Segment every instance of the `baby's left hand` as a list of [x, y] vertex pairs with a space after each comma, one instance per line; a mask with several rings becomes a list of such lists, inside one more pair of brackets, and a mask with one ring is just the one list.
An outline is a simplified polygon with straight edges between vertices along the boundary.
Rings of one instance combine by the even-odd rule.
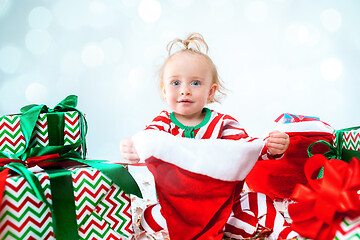
[[266, 145], [268, 149], [268, 151], [272, 156], [277, 155], [283, 154], [287, 149], [289, 145], [290, 141], [289, 139], [289, 135], [283, 132], [278, 131], [274, 131], [270, 133], [269, 134], [270, 137], [266, 140]]

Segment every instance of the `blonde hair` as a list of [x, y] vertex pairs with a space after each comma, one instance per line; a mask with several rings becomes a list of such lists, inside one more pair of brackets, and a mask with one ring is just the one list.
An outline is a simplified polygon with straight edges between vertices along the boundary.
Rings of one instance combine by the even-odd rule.
[[[180, 53], [198, 54], [204, 58], [210, 66], [212, 75], [212, 83], [214, 83], [218, 86], [216, 90], [217, 93], [210, 102], [211, 103], [216, 102], [220, 103], [220, 101], [226, 94], [225, 92], [226, 90], [218, 74], [217, 69], [211, 58], [207, 55], [209, 48], [202, 35], [198, 33], [190, 33], [185, 40], [177, 38], [169, 42], [167, 46], [168, 58], [164, 62], [160, 70], [160, 89], [164, 88], [163, 87], [163, 71], [166, 65], [173, 56]], [[181, 49], [173, 53], [172, 52], [175, 45], [180, 45]], [[205, 53], [202, 52], [202, 47], [205, 51]]]

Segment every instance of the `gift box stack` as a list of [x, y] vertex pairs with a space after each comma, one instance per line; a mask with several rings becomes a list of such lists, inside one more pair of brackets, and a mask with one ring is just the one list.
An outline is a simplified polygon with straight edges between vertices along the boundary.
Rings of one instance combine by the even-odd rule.
[[9, 115], [0, 117], [0, 239], [64, 239], [68, 240], [77, 239], [133, 239], [130, 193], [141, 197], [141, 193], [135, 181], [124, 166], [99, 160], [87, 160], [85, 136], [87, 129], [86, 121], [81, 111], [76, 109], [77, 101], [77, 96], [71, 95], [58, 104], [53, 110], [44, 105], [30, 105], [23, 108], [21, 114]]
[[[307, 180], [307, 184], [298, 184], [290, 197], [294, 202], [289, 205], [288, 209], [292, 224], [291, 227], [301, 235], [298, 239], [360, 239], [360, 131], [360, 127], [353, 127], [339, 130], [334, 130], [332, 141], [328, 141], [320, 140], [310, 144], [308, 151], [310, 158], [305, 162], [304, 171]], [[287, 121], [291, 123], [305, 121], [311, 121], [312, 117], [287, 114], [282, 116], [282, 120]], [[327, 146], [329, 151], [322, 154], [311, 154], [311, 148], [318, 143]], [[313, 118], [314, 122], [320, 119]]]

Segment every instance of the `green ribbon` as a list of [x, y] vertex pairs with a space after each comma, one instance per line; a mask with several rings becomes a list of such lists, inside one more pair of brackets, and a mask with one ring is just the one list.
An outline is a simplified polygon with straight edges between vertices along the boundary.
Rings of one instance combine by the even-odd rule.
[[21, 130], [25, 139], [25, 148], [21, 151], [13, 155], [12, 158], [20, 159], [25, 160], [22, 156], [27, 150], [28, 149], [32, 134], [34, 129], [36, 125], [37, 120], [43, 108], [43, 105], [38, 105], [40, 106], [35, 106], [30, 109], [22, 114], [20, 117], [20, 124]]
[[47, 114], [48, 131], [49, 143], [50, 146], [55, 146], [64, 145], [64, 134], [65, 122], [64, 113], [62, 112], [53, 112]]
[[[46, 171], [49, 175], [52, 193], [52, 197], [54, 213], [54, 227], [56, 239], [62, 239], [66, 240], [71, 239], [79, 239], [76, 218], [76, 211], [72, 181], [71, 172], [65, 169], [57, 169], [55, 170], [48, 170]], [[100, 171], [118, 186], [127, 194], [133, 194], [139, 197], [142, 197], [140, 189], [131, 175], [123, 166], [114, 164], [109, 164], [99, 160], [86, 160], [67, 158], [67, 160], [74, 161], [88, 165]], [[82, 221], [86, 222], [87, 218]]]
[[1, 167], [0, 168], [0, 172], [7, 168], [8, 168], [14, 171], [20, 175], [20, 176], [24, 177], [29, 184], [31, 189], [32, 189], [33, 193], [39, 200], [44, 202], [51, 209], [52, 209], [50, 204], [47, 200], [45, 196], [41, 185], [39, 181], [33, 172], [29, 171], [23, 164], [17, 162], [13, 162]]
[[360, 127], [350, 127], [352, 128], [348, 128], [337, 130], [335, 130], [336, 140], [337, 144], [336, 147], [335, 147], [328, 142], [321, 140], [315, 142], [309, 145], [308, 150], [308, 156], [310, 157], [315, 155], [311, 153], [312, 146], [319, 143], [321, 143], [326, 145], [331, 149], [323, 155], [329, 159], [338, 159], [342, 160], [346, 162], [350, 162], [350, 160], [354, 157], [356, 157], [360, 159], [360, 151], [345, 149], [343, 149], [343, 138], [344, 132], [347, 132], [353, 130], [360, 129]]
[[309, 158], [310, 156], [311, 158], [314, 154], [311, 153], [312, 148], [315, 144], [319, 144], [320, 143], [324, 144], [328, 146], [330, 150], [327, 152], [323, 154], [326, 158], [331, 159], [339, 159], [341, 158], [340, 151], [339, 153], [338, 148], [334, 147], [333, 145], [328, 142], [324, 140], [320, 140], [315, 142], [314, 142], [310, 144], [307, 150]]
[[[29, 116], [34, 111], [38, 113], [36, 119], [38, 119], [40, 112], [36, 111], [41, 107], [41, 113], [48, 113], [47, 117], [49, 121], [50, 121], [48, 125], [49, 141], [50, 145], [54, 146], [59, 145], [63, 145], [64, 117], [59, 115], [63, 115], [63, 112], [74, 111], [78, 112], [80, 120], [81, 145], [83, 146], [82, 158], [85, 159], [86, 155], [86, 143], [85, 138], [87, 131], [87, 124], [86, 120], [81, 111], [76, 109], [78, 98], [76, 95], [69, 95], [59, 103], [52, 109], [49, 108], [45, 105], [37, 105], [33, 104], [25, 106], [26, 107], [21, 108], [21, 112], [23, 112], [23, 115], [27, 113]], [[73, 147], [74, 150], [78, 147]], [[35, 125], [36, 121], [35, 119]]]
[[75, 205], [73, 185], [71, 171], [64, 169], [55, 169], [53, 170], [46, 170], [49, 176], [50, 183], [52, 196], [53, 209], [52, 218], [55, 236], [59, 240], [66, 240], [79, 239], [78, 229], [77, 225], [76, 216], [76, 209]]
[[81, 139], [80, 144], [77, 143], [69, 145], [65, 149], [75, 149], [82, 145], [83, 147], [81, 158], [85, 159], [87, 150], [85, 138], [87, 131], [87, 123], [81, 111], [75, 108], [77, 105], [77, 95], [69, 95], [52, 109], [49, 108], [45, 105], [39, 105], [33, 104], [25, 106], [21, 108], [20, 124], [21, 130], [25, 139], [25, 148], [16, 154], [12, 154], [5, 152], [0, 152], [0, 157], [25, 160], [31, 156], [34, 156], [33, 148], [28, 147], [40, 113], [47, 113], [48, 121], [49, 146], [35, 148], [38, 149], [42, 148], [45, 150], [37, 151], [43, 154], [54, 151], [53, 146], [63, 145], [64, 137], [64, 119], [63, 112], [72, 111], [78, 112], [80, 120], [80, 127]]
[[[21, 130], [25, 139], [25, 148], [21, 151], [15, 154], [11, 154], [4, 152], [0, 152], [0, 157], [25, 160], [32, 156], [41, 156], [39, 155], [35, 155], [35, 152], [45, 155], [50, 153], [54, 153], [54, 150], [57, 149], [61, 152], [58, 153], [64, 153], [69, 150], [79, 148], [82, 144], [83, 148], [81, 158], [85, 159], [87, 150], [85, 138], [87, 131], [87, 123], [81, 111], [75, 108], [77, 105], [77, 95], [69, 95], [52, 109], [49, 108], [45, 105], [40, 105], [32, 104], [21, 108], [20, 124]], [[81, 138], [80, 142], [74, 144], [63, 146], [64, 142], [64, 118], [63, 113], [68, 111], [74, 111], [78, 112], [80, 120], [80, 128]], [[47, 113], [48, 120], [48, 124], [49, 146], [43, 147], [37, 147], [34, 152], [34, 148], [30, 148], [29, 145], [37, 120], [39, 117], [40, 113]]]
[[356, 157], [360, 159], [360, 151], [345, 149], [343, 149], [343, 138], [344, 132], [347, 132], [353, 130], [360, 129], [360, 126], [355, 126], [357, 127], [353, 127], [337, 130], [335, 131], [336, 137], [337, 147], [338, 155], [340, 156], [339, 160], [340, 159], [346, 162], [350, 162], [350, 160], [354, 157]]
[[[128, 171], [123, 165], [113, 163], [102, 160], [87, 160], [79, 159], [71, 157], [66, 157], [63, 159], [77, 162], [95, 168], [101, 172], [110, 179], [126, 193], [135, 195], [142, 198], [142, 195], [138, 185], [132, 176]], [[55, 159], [50, 161], [56, 161]]]
[[[327, 152], [323, 154], [327, 159], [339, 159], [349, 163], [352, 158], [356, 156], [359, 160], [360, 158], [360, 151], [345, 149], [343, 149], [343, 138], [344, 132], [347, 132], [353, 130], [360, 129], [359, 125], [358, 127], [353, 127], [337, 130], [335, 130], [336, 141], [337, 143], [336, 147], [335, 147], [331, 144], [329, 142], [322, 140], [317, 141], [309, 145], [308, 149], [307, 149], [309, 158], [315, 155], [311, 153], [311, 150], [314, 145], [320, 143], [324, 144], [328, 146], [330, 150]], [[317, 179], [322, 178], [324, 169], [324, 167], [322, 167], [317, 177]]]
[[[25, 167], [22, 163], [16, 162], [12, 162], [0, 168], [0, 172], [6, 168], [8, 168], [18, 173], [26, 179], [30, 185], [35, 195], [39, 200], [44, 202], [50, 209], [53, 219], [54, 232], [57, 239], [71, 240], [79, 239], [76, 218], [76, 211], [71, 172], [66, 169], [45, 169], [49, 176], [52, 198], [52, 205], [50, 205], [44, 195], [43, 190], [39, 181], [34, 174]], [[86, 160], [70, 157], [62, 157], [52, 160], [45, 160], [46, 163], [52, 162], [56, 163], [59, 162], [74, 161], [89, 166], [98, 170], [106, 176], [123, 191], [128, 194], [132, 194], [142, 198], [141, 192], [135, 180], [123, 165], [111, 163], [100, 160]], [[78, 153], [74, 151], [70, 151], [66, 156], [77, 156]]]
[[[26, 145], [24, 149], [18, 153], [14, 154], [10, 154], [5, 152], [0, 152], [0, 158], [19, 159], [24, 161], [31, 157], [42, 156], [57, 153], [62, 154], [62, 157], [54, 160], [47, 160], [43, 162], [54, 162], [73, 161], [90, 166], [97, 169], [110, 179], [126, 193], [135, 195], [141, 198], [142, 194], [136, 182], [128, 171], [121, 165], [105, 163], [104, 161], [96, 160], [84, 160], [86, 155], [86, 147], [85, 136], [87, 132], [87, 123], [82, 113], [75, 108], [77, 104], [77, 96], [71, 94], [52, 109], [44, 105], [30, 105], [26, 106], [21, 109], [20, 125], [25, 139]], [[54, 221], [54, 229], [57, 239], [79, 239], [76, 220], [75, 203], [72, 182], [71, 172], [65, 169], [47, 170], [50, 180], [52, 195], [52, 207], [48, 202], [44, 194], [40, 183], [36, 176], [21, 163], [17, 162], [12, 162], [0, 168], [0, 172], [8, 168], [18, 173], [28, 181], [36, 197], [50, 207]], [[70, 145], [64, 145], [58, 142], [52, 142], [50, 146], [33, 148], [29, 148], [31, 137], [40, 113], [48, 113], [48, 130], [50, 134], [56, 138], [61, 138], [53, 135], [65, 130], [58, 123], [63, 122], [59, 116], [67, 111], [78, 111], [80, 119], [81, 141]], [[81, 155], [74, 150], [82, 145], [84, 150]], [[54, 129], [50, 129], [50, 126], [54, 126]]]

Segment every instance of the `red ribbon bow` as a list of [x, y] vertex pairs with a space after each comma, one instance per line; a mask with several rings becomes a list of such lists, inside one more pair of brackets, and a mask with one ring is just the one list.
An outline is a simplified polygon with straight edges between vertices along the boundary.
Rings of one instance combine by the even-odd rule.
[[[293, 221], [292, 228], [303, 236], [313, 239], [333, 239], [341, 221], [345, 216], [354, 217], [360, 215], [360, 199], [357, 192], [360, 190], [360, 166], [359, 159], [353, 158], [349, 164], [341, 160], [335, 159], [328, 160], [324, 156], [319, 154], [309, 158], [305, 164], [304, 170], [309, 186], [298, 184], [295, 188], [291, 197], [296, 203], [289, 205], [289, 214]], [[324, 171], [323, 178], [314, 180], [314, 176], [323, 165]]]

